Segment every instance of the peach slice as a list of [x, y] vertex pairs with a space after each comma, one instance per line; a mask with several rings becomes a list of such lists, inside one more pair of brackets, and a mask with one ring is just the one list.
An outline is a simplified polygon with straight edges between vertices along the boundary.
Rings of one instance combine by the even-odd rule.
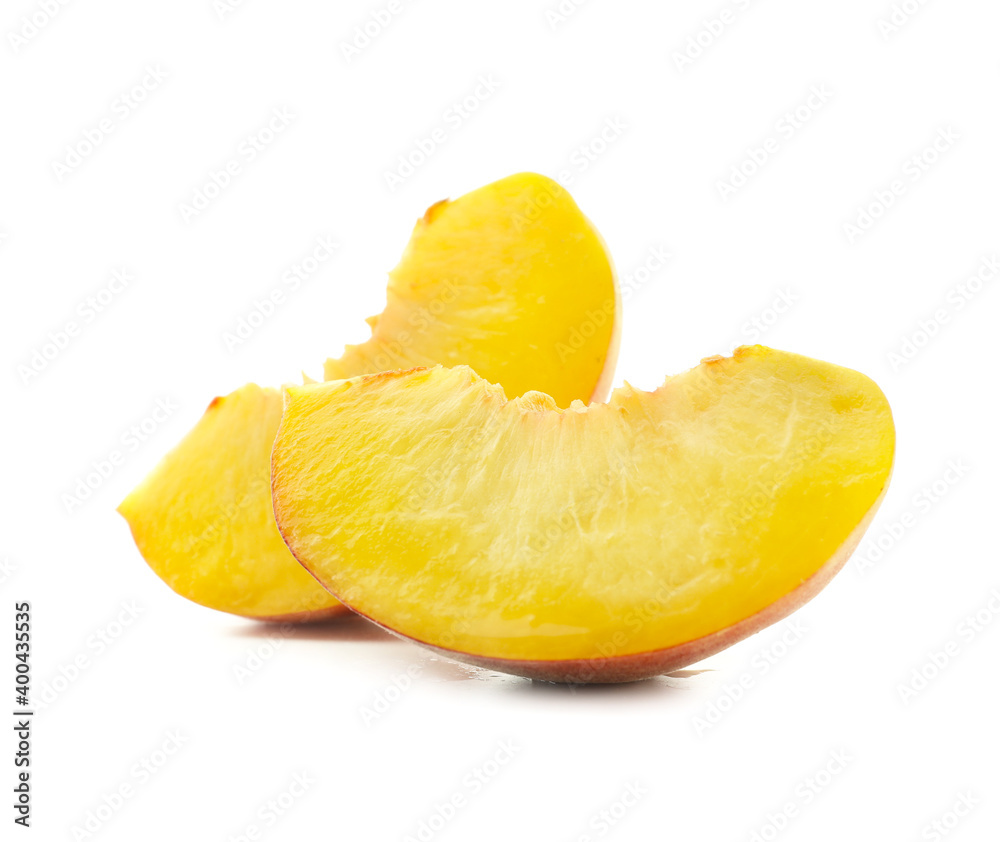
[[388, 370], [436, 365], [469, 365], [484, 379], [501, 385], [512, 398], [533, 389], [548, 393], [564, 408], [574, 400], [603, 401], [609, 392], [617, 358], [620, 329], [620, 304], [609, 256], [601, 238], [563, 187], [542, 176], [522, 173], [483, 187], [453, 202], [438, 202], [417, 222], [402, 260], [389, 277], [386, 311], [369, 320], [373, 336], [363, 344], [347, 347], [342, 358], [325, 363], [325, 380], [336, 380]]
[[285, 410], [272, 455], [272, 491], [278, 527], [291, 551], [338, 599], [386, 628], [464, 661], [532, 678], [556, 681], [610, 683], [650, 677], [695, 662], [785, 617], [817, 593], [843, 564], [873, 517], [890, 480], [895, 431], [887, 400], [873, 382], [856, 371], [755, 345], [741, 348], [730, 358], [714, 357], [647, 394], [627, 386], [614, 392], [609, 403], [559, 409], [550, 397], [534, 392], [512, 400], [466, 367], [421, 369], [287, 389]]
[[[502, 385], [512, 397], [532, 388], [549, 390], [563, 404], [606, 397], [617, 357], [620, 308], [612, 264], [600, 236], [566, 191], [544, 176], [522, 173], [487, 186], [454, 201], [435, 204], [417, 224], [402, 261], [390, 276], [386, 310], [372, 320], [373, 338], [325, 365], [327, 379], [355, 376], [383, 369], [440, 363], [469, 365]], [[282, 542], [274, 522], [270, 492], [270, 452], [283, 406], [278, 391], [249, 385], [215, 401], [180, 445], [128, 496], [119, 509], [129, 523], [138, 548], [153, 570], [179, 594], [210, 608], [265, 620], [309, 620], [346, 610], [298, 564]]]
[[269, 500], [269, 456], [281, 415], [280, 392], [249, 384], [222, 398], [215, 398], [195, 427], [126, 498], [118, 509], [129, 523], [138, 549], [156, 573], [176, 592], [203, 605], [247, 617], [284, 621], [313, 619], [344, 612], [344, 606], [321, 587], [290, 555], [276, 528]]

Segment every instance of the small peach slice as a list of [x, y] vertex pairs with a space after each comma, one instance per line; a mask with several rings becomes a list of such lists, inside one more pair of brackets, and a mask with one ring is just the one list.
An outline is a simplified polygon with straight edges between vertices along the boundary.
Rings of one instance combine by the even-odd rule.
[[215, 398], [195, 427], [124, 500], [118, 509], [128, 522], [138, 549], [157, 575], [178, 593], [199, 604], [248, 617], [279, 621], [314, 619], [347, 611], [342, 604], [323, 589], [290, 555], [277, 530], [270, 504], [270, 452], [283, 409], [280, 392], [249, 384], [223, 398]]
[[512, 400], [466, 367], [421, 369], [290, 389], [272, 456], [272, 492], [279, 530], [291, 551], [338, 599], [388, 629], [470, 663], [540, 680], [609, 683], [645, 678], [701, 660], [788, 615], [818, 592], [842, 565], [870, 522], [888, 486], [894, 451], [894, 427], [889, 407], [879, 387], [860, 373], [805, 357], [756, 346], [739, 348], [731, 358], [714, 357], [649, 393], [623, 387], [606, 403], [560, 409], [550, 397], [535, 392]]
[[[384, 369], [439, 363], [469, 365], [501, 384], [513, 396], [532, 388], [550, 390], [564, 406], [575, 400], [604, 399], [613, 376], [618, 347], [620, 306], [612, 264], [600, 236], [566, 191], [544, 176], [523, 173], [485, 187], [455, 201], [435, 204], [419, 221], [402, 261], [390, 278], [387, 308], [371, 320], [373, 338], [325, 365], [327, 379], [355, 376]], [[274, 620], [311, 620], [344, 610], [295, 560], [279, 538], [273, 519], [269, 481], [270, 451], [281, 413], [281, 397], [277, 391], [250, 385], [215, 401], [191, 433], [121, 505], [140, 551], [154, 571], [182, 596], [212, 608], [254, 618]]]
[[500, 384], [511, 398], [533, 389], [549, 393], [562, 408], [577, 399], [587, 402], [605, 400], [610, 389], [618, 353], [621, 306], [610, 258], [602, 239], [565, 189], [544, 176], [524, 172], [486, 186], [453, 201], [438, 202], [418, 221], [400, 264], [390, 273], [385, 312], [369, 320], [373, 336], [363, 344], [347, 347], [341, 359], [326, 361], [325, 380], [336, 380], [388, 370], [436, 365], [468, 365], [489, 382]]

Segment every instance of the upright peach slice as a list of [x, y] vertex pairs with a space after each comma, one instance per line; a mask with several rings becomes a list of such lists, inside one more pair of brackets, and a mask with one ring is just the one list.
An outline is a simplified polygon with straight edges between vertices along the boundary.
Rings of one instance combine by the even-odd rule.
[[800, 356], [756, 346], [739, 348], [732, 358], [712, 358], [649, 393], [622, 387], [607, 403], [559, 409], [550, 397], [535, 392], [512, 400], [466, 367], [421, 369], [290, 389], [272, 456], [272, 490], [278, 527], [291, 551], [338, 599], [389, 629], [470, 663], [538, 679], [579, 682], [623, 682], [662, 673], [699, 660], [788, 615], [818, 592], [840, 568], [868, 526], [887, 488], [894, 454], [894, 428], [889, 406], [877, 385], [860, 373]]
[[620, 331], [620, 307], [609, 256], [601, 238], [566, 191], [547, 177], [522, 173], [483, 187], [453, 202], [438, 202], [417, 222], [402, 260], [389, 277], [386, 311], [369, 320], [373, 335], [363, 345], [348, 346], [341, 359], [326, 361], [325, 380], [338, 380], [381, 371], [435, 365], [469, 365], [484, 379], [501, 385], [511, 398], [533, 389], [549, 393], [562, 408], [574, 400], [599, 401], [606, 399], [613, 378]]
[[[373, 320], [373, 338], [325, 365], [327, 378], [348, 377], [385, 369], [439, 363], [466, 363], [502, 385], [512, 397], [532, 388], [549, 390], [563, 404], [606, 397], [617, 356], [620, 310], [614, 272], [601, 238], [565, 190], [541, 175], [521, 174], [494, 183], [457, 200], [435, 204], [418, 223], [400, 265], [391, 273], [386, 310]], [[282, 542], [274, 522], [270, 493], [270, 452], [281, 414], [281, 396], [276, 390], [249, 385], [213, 402], [196, 427], [120, 505], [140, 551], [154, 571], [180, 595], [218, 610], [268, 620], [316, 619], [345, 609], [298, 564]]]

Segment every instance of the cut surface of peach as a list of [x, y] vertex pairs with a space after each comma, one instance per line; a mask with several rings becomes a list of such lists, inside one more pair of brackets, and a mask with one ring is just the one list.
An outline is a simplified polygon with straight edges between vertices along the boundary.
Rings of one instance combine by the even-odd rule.
[[[617, 357], [620, 305], [611, 263], [599, 235], [566, 191], [546, 177], [523, 173], [489, 185], [454, 201], [435, 204], [418, 223], [403, 258], [391, 276], [386, 310], [373, 320], [373, 339], [326, 363], [326, 378], [350, 377], [382, 369], [440, 363], [465, 363], [495, 379], [513, 396], [532, 388], [549, 390], [564, 402], [605, 398]], [[316, 620], [344, 609], [300, 566], [282, 542], [274, 524], [270, 491], [270, 451], [283, 407], [279, 391], [248, 385], [215, 402], [185, 439], [120, 506], [140, 550], [152, 569], [178, 593], [205, 606], [249, 617], [276, 620]]]
[[655, 675], [699, 660], [784, 617], [814, 595], [843, 564], [873, 516], [888, 484], [894, 453], [894, 428], [889, 406], [876, 384], [856, 371], [755, 345], [738, 349], [731, 358], [714, 358], [646, 393], [627, 387], [615, 391], [608, 403], [558, 409], [549, 396], [532, 393], [512, 400], [467, 368], [431, 368], [290, 388], [272, 459], [273, 508], [283, 537], [295, 556], [343, 602], [387, 628], [465, 661], [525, 676], [554, 681], [617, 682]]

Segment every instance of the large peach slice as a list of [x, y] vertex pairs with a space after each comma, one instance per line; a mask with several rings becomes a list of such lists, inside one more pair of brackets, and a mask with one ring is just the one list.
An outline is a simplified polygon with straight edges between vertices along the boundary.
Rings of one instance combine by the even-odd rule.
[[[457, 200], [435, 204], [417, 224], [402, 261], [391, 275], [386, 310], [373, 320], [373, 338], [326, 365], [327, 378], [349, 377], [383, 369], [439, 363], [465, 363], [499, 383], [512, 397], [532, 388], [549, 390], [563, 404], [606, 397], [617, 356], [620, 310], [612, 265], [599, 235], [566, 191], [545, 177], [523, 173], [489, 185]], [[274, 523], [270, 492], [270, 452], [283, 407], [280, 392], [249, 385], [214, 401], [193, 430], [120, 505], [139, 549], [153, 570], [179, 594], [208, 607], [250, 617], [272, 620], [317, 619], [345, 609], [298, 564], [283, 543]]]
[[576, 682], [620, 682], [660, 674], [699, 660], [788, 615], [818, 592], [842, 565], [868, 526], [885, 492], [893, 463], [894, 429], [889, 406], [877, 385], [860, 373], [800, 356], [755, 346], [738, 349], [732, 358], [712, 358], [648, 394], [628, 387], [616, 390], [608, 403], [559, 409], [550, 397], [534, 392], [512, 400], [466, 367], [421, 369], [287, 389], [286, 406], [272, 456], [272, 490], [278, 527], [291, 551], [337, 598], [388, 629], [465, 661], [532, 678]]

